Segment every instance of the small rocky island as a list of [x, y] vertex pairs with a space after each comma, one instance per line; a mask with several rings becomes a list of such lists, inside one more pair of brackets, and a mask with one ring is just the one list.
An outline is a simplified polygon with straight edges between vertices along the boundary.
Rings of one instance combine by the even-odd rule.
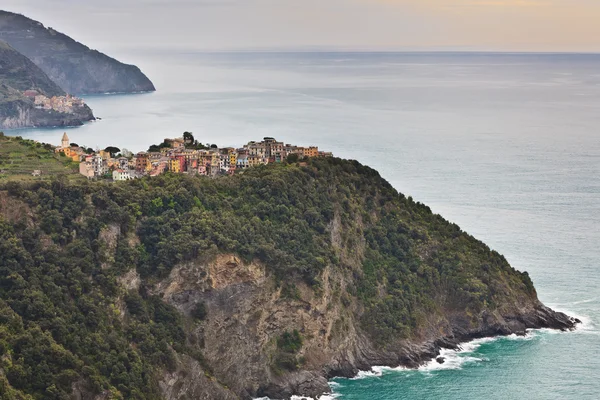
[[578, 321], [541, 304], [528, 273], [514, 270], [503, 256], [423, 205], [398, 192], [375, 171], [356, 162], [331, 157], [309, 157], [255, 166], [229, 176], [206, 176], [170, 173], [117, 183], [59, 178], [48, 181], [0, 183], [0, 310], [1, 338], [0, 385], [12, 399], [42, 398], [51, 392], [55, 398], [100, 399], [250, 399], [263, 396], [287, 400], [293, 395], [316, 397], [329, 390], [328, 379], [335, 376], [352, 376], [375, 365], [416, 367], [439, 357], [441, 348], [455, 348], [462, 342], [483, 337], [524, 333], [531, 328], [573, 329]]

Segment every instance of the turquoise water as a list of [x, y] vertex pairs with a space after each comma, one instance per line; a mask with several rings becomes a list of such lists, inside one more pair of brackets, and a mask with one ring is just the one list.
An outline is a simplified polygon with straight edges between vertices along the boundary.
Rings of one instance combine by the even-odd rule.
[[[72, 141], [92, 147], [114, 145], [136, 151], [189, 129], [204, 142], [235, 145], [268, 135], [296, 144], [315, 144], [342, 157], [356, 159], [379, 170], [399, 191], [415, 197], [505, 255], [515, 268], [530, 272], [543, 303], [583, 319], [585, 325], [574, 333], [534, 332], [526, 339], [509, 338], [466, 345], [463, 352], [447, 355], [450, 361], [440, 369], [433, 364], [416, 371], [378, 369], [353, 380], [337, 379], [331, 385], [340, 399], [600, 399], [600, 75], [600, 55], [302, 53], [224, 54], [164, 53], [129, 54], [155, 82], [159, 92], [140, 95], [91, 97], [86, 99], [102, 121], [68, 131]], [[63, 130], [19, 130], [21, 135], [58, 144]]]

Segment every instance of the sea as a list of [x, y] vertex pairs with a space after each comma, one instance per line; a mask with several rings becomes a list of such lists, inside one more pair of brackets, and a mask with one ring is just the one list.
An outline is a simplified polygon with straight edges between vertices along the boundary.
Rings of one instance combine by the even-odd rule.
[[[330, 396], [346, 400], [389, 399], [600, 399], [600, 55], [578, 54], [318, 52], [255, 52], [213, 53], [156, 49], [132, 51], [126, 55], [146, 72], [158, 87], [155, 93], [128, 95], [111, 94], [84, 97], [101, 121], [66, 130], [72, 142], [96, 148], [111, 145], [135, 151], [145, 150], [151, 144], [191, 131], [201, 142], [233, 147], [269, 135], [287, 143], [318, 146], [344, 158], [355, 159], [374, 168], [398, 190], [422, 202], [506, 256], [515, 269], [529, 271], [542, 301], [547, 305], [581, 319], [583, 323], [575, 332], [531, 331], [528, 336], [478, 340], [464, 345], [460, 351], [445, 351], [446, 364], [430, 363], [416, 370], [395, 369], [379, 366], [350, 379], [332, 379]], [[8, 132], [58, 145], [64, 129], [28, 129]]]

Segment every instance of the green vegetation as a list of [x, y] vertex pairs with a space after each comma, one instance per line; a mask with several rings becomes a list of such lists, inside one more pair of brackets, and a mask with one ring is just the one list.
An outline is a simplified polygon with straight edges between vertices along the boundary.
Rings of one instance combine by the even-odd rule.
[[277, 346], [278, 350], [288, 353], [294, 354], [298, 352], [301, 348], [303, 344], [303, 341], [300, 334], [296, 329], [292, 332], [286, 332], [280, 336], [277, 341]]
[[300, 334], [296, 329], [292, 332], [284, 332], [277, 340], [277, 351], [274, 358], [274, 368], [275, 372], [280, 373], [284, 371], [293, 371], [298, 369], [302, 363], [303, 360], [298, 358], [297, 354], [303, 346], [303, 340]]
[[[535, 293], [529, 277], [512, 269], [503, 257], [424, 206], [396, 192], [377, 172], [356, 162], [330, 158], [308, 159], [305, 167], [291, 163], [250, 168], [242, 174], [214, 179], [170, 174], [117, 184], [98, 182], [70, 182], [62, 177], [51, 182], [4, 183], [0, 195], [25, 205], [32, 212], [0, 218], [0, 363], [12, 391], [38, 399], [68, 399], [72, 384], [77, 382], [93, 393], [110, 389], [116, 396], [129, 399], [158, 399], [157, 372], [174, 368], [175, 353], [185, 353], [205, 364], [200, 350], [186, 348], [183, 316], [148, 290], [181, 262], [210, 258], [222, 252], [261, 262], [281, 284], [285, 302], [299, 297], [295, 284], [306, 282], [318, 295], [322, 289], [322, 273], [328, 266], [348, 276], [347, 293], [337, 293], [344, 305], [358, 304], [364, 331], [380, 344], [411, 335], [426, 317], [454, 310], [474, 314]], [[297, 369], [301, 364], [302, 337], [299, 332], [286, 332], [277, 340], [274, 369], [281, 372]], [[118, 283], [118, 278], [135, 267], [144, 282], [139, 290], [125, 291]], [[101, 233], [110, 225], [120, 232], [111, 251]], [[200, 305], [191, 313], [197, 321], [208, 317]]]
[[[193, 133], [187, 131], [183, 133], [183, 138], [185, 145], [186, 149], [196, 150], [200, 150], [207, 149], [211, 147], [209, 144], [205, 145], [201, 143], [194, 139]], [[151, 145], [148, 150], [148, 152], [160, 152], [164, 148], [172, 148], [173, 141], [170, 139], [165, 139], [163, 142], [157, 145]]]
[[163, 142], [157, 145], [151, 145], [148, 150], [148, 152], [159, 152], [164, 148], [170, 148], [172, 147], [171, 142], [165, 139]]
[[26, 57], [10, 46], [5, 41], [0, 40], [0, 101], [3, 101], [3, 96], [10, 89], [20, 94], [25, 91], [32, 89], [37, 91], [50, 97], [55, 96], [62, 96], [66, 93], [55, 83], [38, 67]]
[[[61, 154], [55, 154], [51, 146], [18, 137], [10, 137], [4, 136], [0, 131], [0, 182], [7, 180], [46, 180], [55, 178], [57, 176], [68, 175], [70, 179], [80, 179], [78, 172], [79, 164]], [[35, 177], [31, 175], [36, 170], [41, 171], [41, 175]]]
[[192, 309], [191, 314], [194, 318], [200, 321], [202, 321], [206, 319], [208, 313], [205, 302], [201, 302], [197, 304], [196, 304], [194, 308]]

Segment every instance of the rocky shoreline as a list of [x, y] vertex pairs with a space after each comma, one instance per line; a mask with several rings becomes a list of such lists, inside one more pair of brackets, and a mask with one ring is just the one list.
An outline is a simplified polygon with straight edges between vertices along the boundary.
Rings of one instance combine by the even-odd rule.
[[0, 129], [44, 128], [59, 127], [72, 127], [81, 126], [85, 123], [96, 119], [93, 114], [91, 109], [86, 105], [82, 107], [74, 113], [63, 113], [51, 110], [40, 109], [35, 107], [27, 101], [23, 100], [4, 104], [0, 108]]
[[494, 338], [512, 335], [525, 336], [528, 330], [537, 329], [551, 329], [563, 331], [572, 331], [582, 322], [578, 319], [571, 317], [561, 312], [555, 311], [541, 304], [529, 313], [517, 316], [505, 317], [506, 324], [495, 321], [489, 324], [485, 323], [476, 330], [470, 330], [460, 326], [454, 327], [453, 334], [421, 343], [406, 343], [398, 352], [390, 351], [364, 351], [354, 360], [346, 359], [341, 361], [338, 368], [324, 370], [322, 374], [315, 372], [304, 372], [289, 381], [288, 388], [282, 390], [272, 386], [259, 393], [259, 397], [267, 397], [273, 400], [278, 399], [288, 399], [294, 396], [317, 398], [331, 393], [328, 382], [335, 378], [354, 378], [362, 371], [368, 371], [377, 366], [385, 366], [391, 368], [404, 367], [410, 369], [416, 369], [434, 360], [441, 364], [446, 361], [440, 356], [442, 349], [453, 350], [461, 350], [461, 346], [474, 340], [485, 338]]

